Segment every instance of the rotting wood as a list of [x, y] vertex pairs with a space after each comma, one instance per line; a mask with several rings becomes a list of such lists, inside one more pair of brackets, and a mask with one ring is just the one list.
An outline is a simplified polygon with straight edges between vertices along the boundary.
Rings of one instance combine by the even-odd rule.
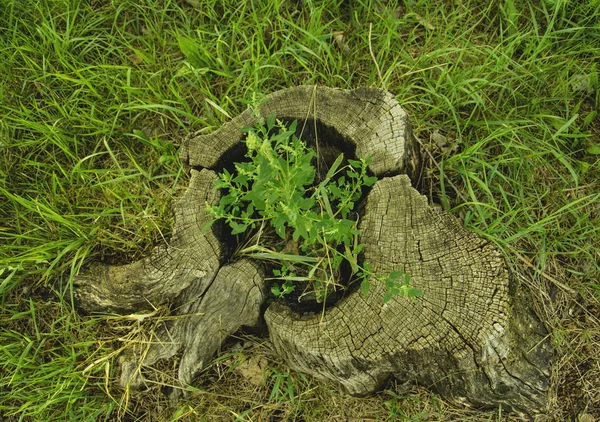
[[299, 120], [299, 130], [315, 144], [317, 136], [343, 151], [356, 156], [371, 156], [370, 171], [380, 179], [368, 195], [360, 223], [364, 257], [378, 274], [404, 269], [411, 277], [411, 283], [425, 294], [415, 301], [396, 297], [383, 305], [384, 287], [373, 281], [368, 297], [354, 291], [321, 315], [299, 315], [279, 301], [270, 305], [265, 314], [271, 339], [278, 353], [293, 367], [317, 377], [342, 383], [351, 394], [366, 394], [377, 389], [392, 375], [409, 385], [416, 382], [458, 402], [488, 407], [502, 406], [528, 416], [544, 410], [551, 352], [544, 327], [529, 309], [523, 291], [512, 281], [501, 254], [490, 244], [464, 229], [456, 218], [432, 206], [410, 186], [420, 172], [418, 147], [412, 135], [407, 115], [390, 93], [375, 89], [339, 90], [321, 87], [303, 86], [275, 92], [213, 133], [191, 137], [183, 143], [180, 154], [183, 162], [191, 168], [190, 184], [185, 194], [174, 204], [175, 226], [169, 245], [156, 247], [148, 258], [123, 266], [93, 265], [76, 279], [76, 296], [83, 309], [90, 311], [134, 312], [149, 308], [151, 304], [170, 303], [174, 318], [163, 326], [154, 344], [122, 357], [122, 385], [139, 388], [145, 383], [140, 369], [182, 351], [178, 376], [183, 386], [191, 383], [195, 374], [204, 368], [225, 338], [242, 326], [258, 325], [266, 296], [266, 285], [260, 265], [247, 259], [229, 262], [234, 245], [228, 245], [217, 224], [205, 234], [200, 231], [208, 219], [203, 204], [217, 202], [218, 194], [211, 188], [218, 169], [240, 156], [241, 127], [251, 126], [273, 114], [284, 121]]
[[[239, 145], [245, 135], [239, 129], [255, 125], [261, 119], [274, 115], [283, 120], [305, 122], [314, 120], [325, 129], [330, 128], [354, 149], [357, 157], [371, 157], [370, 169], [376, 176], [403, 173], [412, 178], [417, 177], [420, 166], [420, 158], [418, 146], [415, 142], [405, 142], [413, 139], [407, 114], [390, 93], [378, 89], [361, 88], [354, 90], [340, 90], [323, 87], [301, 86], [278, 91], [265, 97], [255, 109], [248, 109], [211, 134], [192, 137], [185, 141], [180, 152], [182, 161], [192, 167], [215, 168], [224, 160], [228, 160], [230, 151]], [[310, 122], [304, 130], [312, 130]]]
[[531, 312], [510, 280], [503, 257], [491, 244], [467, 230], [451, 215], [428, 204], [426, 198], [411, 187], [408, 177], [400, 175], [378, 181], [368, 196], [360, 227], [365, 258], [377, 273], [387, 273], [401, 269], [411, 275], [411, 284], [425, 293], [415, 301], [397, 297], [384, 304], [385, 286], [373, 281], [367, 297], [357, 292], [340, 301], [323, 315], [301, 315], [281, 304], [273, 304], [265, 313], [271, 339], [277, 351], [291, 367], [319, 378], [340, 383], [352, 394], [364, 394], [376, 391], [392, 374], [407, 385], [418, 384], [426, 386], [448, 398], [484, 407], [499, 406], [525, 414], [538, 412], [545, 405], [549, 374], [548, 363], [551, 352], [544, 328]]

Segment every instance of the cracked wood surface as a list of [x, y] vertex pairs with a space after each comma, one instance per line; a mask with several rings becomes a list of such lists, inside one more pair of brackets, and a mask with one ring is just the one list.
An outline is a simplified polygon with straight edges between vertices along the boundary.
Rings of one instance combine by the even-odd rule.
[[260, 321], [267, 290], [261, 265], [246, 259], [230, 262], [234, 245], [226, 245], [218, 224], [205, 234], [200, 231], [207, 221], [204, 204], [218, 202], [219, 194], [213, 190], [214, 172], [238, 154], [244, 134], [240, 130], [272, 115], [285, 121], [299, 120], [298, 128], [313, 126], [332, 142], [346, 145], [340, 150], [354, 152], [356, 156], [372, 156], [369, 169], [380, 179], [368, 195], [360, 224], [365, 259], [378, 274], [402, 269], [411, 275], [411, 282], [426, 295], [415, 301], [396, 297], [384, 306], [385, 287], [372, 281], [368, 297], [353, 291], [321, 316], [297, 314], [278, 301], [270, 305], [264, 315], [275, 350], [293, 367], [320, 378], [339, 382], [354, 394], [366, 394], [378, 388], [392, 375], [408, 385], [416, 382], [460, 403], [506, 408], [530, 415], [545, 407], [550, 352], [545, 330], [527, 306], [527, 300], [511, 279], [501, 255], [492, 245], [468, 231], [454, 217], [431, 206], [411, 187], [410, 179], [416, 179], [420, 170], [418, 147], [412, 135], [406, 113], [387, 91], [365, 88], [350, 91], [303, 85], [270, 94], [252, 110], [247, 110], [211, 134], [191, 137], [184, 141], [180, 153], [183, 162], [192, 168], [188, 190], [174, 205], [175, 226], [169, 245], [158, 246], [145, 259], [123, 266], [93, 265], [76, 278], [76, 297], [86, 311], [138, 312], [160, 303], [170, 303], [174, 318], [165, 323], [152, 343], [122, 356], [122, 386], [143, 387], [142, 368], [182, 352], [178, 378], [185, 387], [213, 356], [224, 339], [242, 326], [255, 326]]
[[217, 179], [216, 172], [204, 169], [200, 171], [192, 170], [189, 186], [184, 195], [175, 202], [174, 209], [174, 229], [169, 245], [160, 245], [154, 248], [150, 255], [138, 261], [122, 266], [113, 266], [97, 263], [79, 274], [76, 280], [76, 297], [86, 311], [97, 311], [125, 313], [152, 309], [153, 305], [157, 305], [175, 297], [190, 287], [202, 291], [214, 278], [220, 266], [220, 261], [224, 253], [221, 243], [214, 232], [199, 234], [200, 230], [209, 218], [202, 204], [218, 202], [219, 195], [213, 188], [213, 181]]
[[205, 202], [214, 203], [219, 199], [213, 188], [217, 173], [205, 169], [198, 171], [192, 169], [190, 182], [186, 193], [176, 202], [174, 207], [175, 221], [173, 236], [169, 245], [156, 247], [149, 256], [139, 261], [124, 266], [111, 266], [96, 264], [76, 278], [76, 297], [82, 308], [88, 311], [108, 311], [126, 313], [139, 312], [170, 301], [175, 318], [165, 323], [149, 344], [143, 344], [121, 357], [121, 385], [139, 389], [145, 384], [141, 369], [163, 359], [173, 357], [179, 350], [183, 353], [179, 367], [179, 379], [184, 386], [190, 383], [194, 375], [202, 369], [219, 348], [223, 340], [244, 326], [255, 326], [259, 321], [261, 307], [266, 297], [264, 275], [258, 264], [244, 259], [222, 266], [224, 250], [214, 231], [202, 232], [202, 227], [209, 221], [205, 209]]
[[191, 288], [185, 290], [176, 300], [176, 315], [181, 316], [166, 323], [158, 333], [150, 346], [142, 345], [121, 357], [121, 385], [134, 388], [143, 388], [145, 380], [140, 370], [142, 366], [152, 366], [157, 360], [171, 358], [181, 350], [182, 354], [177, 375], [182, 386], [190, 385], [194, 377], [202, 370], [219, 348], [224, 340], [244, 326], [252, 327], [257, 325], [261, 317], [260, 310], [266, 296], [264, 274], [255, 263], [247, 259], [242, 259], [233, 263], [222, 266], [215, 277], [207, 287]]
[[551, 352], [542, 325], [526, 309], [522, 301], [512, 300], [509, 294], [509, 274], [501, 254], [488, 242], [463, 228], [459, 221], [451, 215], [428, 204], [426, 198], [411, 187], [409, 178], [404, 175], [380, 179], [368, 195], [360, 226], [365, 259], [376, 273], [385, 274], [402, 269], [411, 275], [411, 284], [425, 293], [415, 301], [397, 296], [384, 305], [385, 286], [373, 280], [367, 297], [356, 291], [322, 315], [299, 315], [280, 303], [269, 307], [265, 315], [271, 338], [277, 351], [293, 368], [320, 378], [341, 383], [351, 394], [364, 394], [377, 390], [392, 375], [408, 385], [415, 383], [429, 387], [448, 398], [488, 407], [503, 404], [506, 408], [527, 413], [544, 407], [549, 375], [547, 364]]
[[192, 137], [183, 143], [180, 154], [183, 162], [193, 167], [214, 168], [227, 156], [227, 152], [237, 146], [246, 135], [239, 130], [244, 127], [253, 126], [261, 120], [274, 115], [279, 119], [304, 121], [308, 119], [315, 119], [321, 124], [334, 130], [352, 147], [356, 149], [356, 157], [371, 157], [369, 169], [377, 176], [389, 173], [402, 173], [414, 178], [418, 173], [420, 160], [417, 142], [406, 142], [412, 135], [407, 114], [389, 92], [376, 89], [364, 88], [353, 90], [341, 90], [324, 87], [308, 86], [299, 86], [275, 92], [265, 97], [255, 109], [248, 109], [211, 134]]

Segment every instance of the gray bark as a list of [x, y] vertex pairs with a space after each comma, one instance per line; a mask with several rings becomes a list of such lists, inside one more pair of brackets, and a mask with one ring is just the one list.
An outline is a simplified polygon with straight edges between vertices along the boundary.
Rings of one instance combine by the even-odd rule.
[[181, 350], [183, 354], [179, 369], [179, 378], [183, 385], [189, 384], [194, 376], [220, 347], [222, 341], [244, 326], [253, 326], [258, 323], [262, 304], [265, 300], [264, 277], [262, 270], [255, 264], [245, 259], [222, 266], [225, 249], [217, 237], [217, 229], [202, 233], [202, 227], [210, 220], [205, 210], [205, 202], [215, 203], [219, 196], [212, 187], [217, 174], [210, 170], [197, 171], [192, 168], [190, 183], [186, 192], [174, 205], [175, 224], [170, 245], [156, 247], [148, 257], [128, 265], [118, 266], [95, 264], [76, 278], [76, 298], [82, 308], [89, 312], [95, 311], [129, 313], [151, 310], [155, 306], [170, 302], [174, 318], [163, 326], [150, 346], [143, 344], [121, 357], [122, 372], [121, 385], [140, 389], [144, 384], [141, 368], [153, 364], [160, 359], [170, 358]]
[[271, 338], [277, 351], [291, 367], [319, 378], [340, 383], [352, 394], [365, 394], [376, 390], [392, 375], [408, 384], [415, 383], [429, 387], [446, 397], [481, 406], [502, 406], [523, 413], [534, 413], [544, 406], [548, 387], [548, 360], [551, 353], [544, 329], [520, 298], [511, 297], [509, 275], [503, 257], [492, 245], [462, 227], [459, 221], [449, 214], [427, 204], [427, 200], [411, 187], [408, 177], [401, 175], [379, 180], [369, 194], [359, 228], [366, 261], [371, 264], [375, 273], [386, 274], [400, 269], [411, 275], [412, 285], [425, 293], [415, 301], [397, 296], [384, 305], [385, 286], [373, 280], [368, 296], [353, 292], [323, 315], [299, 315], [281, 304], [271, 305], [265, 315]]
[[232, 159], [244, 135], [240, 130], [274, 114], [281, 120], [298, 120], [299, 131], [317, 144], [325, 140], [329, 147], [339, 145], [340, 150], [371, 158], [370, 171], [380, 179], [368, 195], [360, 222], [361, 242], [365, 244], [364, 257], [378, 274], [404, 269], [411, 277], [411, 283], [425, 293], [415, 301], [398, 297], [383, 305], [385, 287], [373, 280], [368, 296], [353, 291], [322, 315], [299, 315], [282, 303], [272, 303], [264, 315], [275, 350], [293, 367], [320, 378], [341, 383], [351, 394], [365, 394], [376, 390], [392, 375], [408, 383], [419, 383], [457, 401], [486, 406], [502, 406], [528, 415], [539, 411], [545, 406], [550, 350], [546, 334], [507, 270], [503, 257], [493, 246], [463, 228], [454, 217], [432, 206], [410, 186], [420, 171], [418, 147], [412, 135], [406, 114], [390, 93], [376, 89], [338, 90], [323, 87], [301, 86], [273, 93], [252, 110], [247, 110], [212, 134], [189, 137], [182, 145], [181, 158], [191, 169], [190, 187], [174, 205], [175, 229], [169, 245], [156, 247], [148, 258], [121, 267], [95, 264], [77, 278], [76, 298], [87, 311], [136, 312], [160, 303], [170, 303], [173, 314], [179, 316], [163, 326], [156, 342], [144, 350], [134, 350], [122, 358], [122, 384], [136, 387], [144, 384], [141, 368], [183, 352], [178, 376], [184, 386], [207, 364], [225, 338], [243, 326], [258, 325], [266, 296], [266, 285], [260, 265], [247, 259], [229, 263], [231, 245], [224, 245], [218, 224], [205, 234], [200, 230], [208, 220], [203, 204], [219, 201], [212, 184], [216, 177], [214, 171]]

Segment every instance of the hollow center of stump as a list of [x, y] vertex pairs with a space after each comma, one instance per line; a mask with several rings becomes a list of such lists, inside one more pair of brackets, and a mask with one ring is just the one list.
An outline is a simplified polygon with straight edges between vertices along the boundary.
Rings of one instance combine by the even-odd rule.
[[[328, 171], [340, 154], [345, 156], [340, 168], [346, 165], [349, 159], [358, 159], [355, 154], [356, 148], [354, 144], [342, 136], [337, 130], [311, 118], [306, 120], [298, 121], [295, 135], [317, 153], [312, 163], [316, 171], [314, 186], [318, 185], [325, 177]], [[301, 313], [316, 313], [334, 305], [344, 296], [357, 289], [359, 284], [353, 282], [350, 265], [345, 260], [340, 267], [338, 283], [344, 288], [328, 288], [325, 303], [318, 303], [315, 292], [311, 288], [303, 283], [298, 283], [294, 291], [285, 295], [281, 300], [294, 311]], [[227, 245], [230, 252], [227, 261], [231, 262], [237, 260], [236, 252], [251, 244], [257, 230], [239, 235], [232, 235], [229, 226], [223, 224], [222, 239]], [[236, 147], [224, 154], [218, 166], [217, 171], [222, 172], [224, 168], [231, 173], [236, 173], [235, 162], [248, 162], [246, 143], [239, 143]], [[282, 252], [293, 254], [302, 254], [297, 241], [292, 240], [291, 236], [283, 240], [274, 233], [261, 234], [261, 243], [270, 248], [276, 246]], [[361, 199], [357, 201], [351, 219], [358, 219], [362, 212], [362, 204], [369, 188], [362, 186]], [[263, 260], [258, 260], [263, 266], [268, 279], [276, 275], [272, 272], [278, 266]], [[279, 118], [287, 128], [292, 124], [293, 119]], [[281, 280], [272, 280], [269, 288], [275, 283], [282, 284]], [[362, 263], [362, 256], [358, 256], [360, 266]], [[339, 250], [343, 252], [343, 245], [339, 245]]]

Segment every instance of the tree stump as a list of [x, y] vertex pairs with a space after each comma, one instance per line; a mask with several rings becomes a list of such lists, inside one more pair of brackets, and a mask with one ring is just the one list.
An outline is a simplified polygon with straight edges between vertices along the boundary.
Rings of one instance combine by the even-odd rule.
[[298, 135], [310, 143], [342, 153], [351, 158], [371, 156], [369, 170], [379, 179], [365, 199], [359, 226], [366, 260], [378, 274], [401, 270], [411, 275], [411, 284], [425, 294], [416, 300], [395, 297], [384, 305], [385, 286], [373, 281], [368, 296], [353, 290], [322, 314], [301, 314], [282, 302], [271, 303], [263, 314], [276, 352], [293, 368], [320, 378], [340, 383], [352, 394], [365, 394], [378, 390], [391, 375], [407, 384], [418, 383], [456, 401], [486, 407], [502, 407], [528, 416], [542, 411], [546, 403], [551, 351], [544, 327], [528, 307], [526, 298], [509, 272], [502, 256], [492, 245], [463, 228], [455, 217], [433, 206], [410, 185], [419, 173], [419, 149], [412, 135], [407, 115], [391, 94], [377, 89], [337, 90], [323, 87], [301, 86], [269, 94], [260, 105], [241, 114], [213, 133], [188, 138], [181, 147], [181, 160], [192, 169], [189, 190], [174, 204], [175, 226], [169, 246], [156, 247], [148, 258], [123, 266], [94, 265], [76, 278], [76, 296], [82, 308], [91, 311], [135, 312], [150, 308], [150, 304], [171, 303], [173, 314], [184, 316], [165, 324], [157, 342], [144, 353], [123, 356], [121, 384], [136, 388], [145, 384], [140, 368], [183, 351], [178, 377], [184, 386], [207, 364], [225, 338], [243, 326], [255, 326], [261, 321], [268, 290], [262, 265], [249, 259], [231, 260], [234, 245], [218, 224], [204, 234], [201, 229], [208, 220], [204, 204], [218, 202], [219, 194], [212, 189], [217, 171], [244, 157], [242, 127], [251, 126], [273, 114], [284, 121], [298, 120]]

